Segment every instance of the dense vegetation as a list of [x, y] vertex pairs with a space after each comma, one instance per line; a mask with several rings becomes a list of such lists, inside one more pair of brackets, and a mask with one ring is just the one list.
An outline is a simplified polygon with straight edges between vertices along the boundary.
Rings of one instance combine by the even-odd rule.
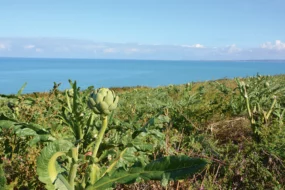
[[[225, 79], [214, 81], [192, 83], [153, 88], [141, 87], [112, 89], [120, 98], [116, 110], [111, 101], [108, 111], [90, 103], [90, 93], [95, 89], [91, 87], [82, 91], [76, 86], [76, 82], [71, 82], [71, 89], [61, 92], [56, 83], [49, 93], [37, 93], [21, 95], [21, 89], [17, 95], [0, 95], [0, 189], [36, 189], [53, 188], [56, 184], [60, 185], [65, 184], [64, 178], [78, 189], [105, 189], [112, 186], [119, 189], [276, 189], [285, 189], [285, 183], [285, 76], [258, 76], [232, 80]], [[56, 173], [50, 181], [49, 167], [50, 163], [54, 163]], [[117, 176], [124, 175], [129, 177], [121, 180], [113, 180]], [[104, 126], [108, 118], [108, 127], [102, 132]], [[114, 92], [112, 102], [117, 98]]]

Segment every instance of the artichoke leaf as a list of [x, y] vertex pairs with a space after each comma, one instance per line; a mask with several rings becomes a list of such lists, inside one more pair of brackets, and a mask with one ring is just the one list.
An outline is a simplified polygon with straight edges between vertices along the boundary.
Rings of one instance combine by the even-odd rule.
[[47, 146], [41, 151], [41, 155], [37, 158], [37, 173], [41, 182], [45, 183], [46, 187], [46, 189], [55, 189], [55, 188], [54, 184], [57, 179], [59, 174], [65, 171], [57, 162], [57, 157], [62, 156], [67, 152], [74, 146], [71, 142], [64, 140], [57, 140], [47, 144]]
[[117, 170], [111, 175], [105, 175], [100, 179], [93, 185], [87, 187], [87, 190], [101, 190], [114, 186], [116, 183], [127, 184], [137, 181], [135, 180], [139, 177], [146, 180], [161, 180], [165, 186], [169, 180], [176, 180], [183, 179], [200, 171], [208, 164], [205, 160], [198, 158], [191, 158], [182, 154], [181, 156], [170, 156], [161, 158], [150, 163], [144, 167], [132, 167], [128, 172], [122, 168]]

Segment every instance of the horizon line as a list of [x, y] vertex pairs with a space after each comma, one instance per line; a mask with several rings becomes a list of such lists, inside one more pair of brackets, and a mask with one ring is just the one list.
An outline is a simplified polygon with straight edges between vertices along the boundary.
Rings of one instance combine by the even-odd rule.
[[0, 56], [0, 59], [57, 59], [76, 60], [123, 60], [132, 61], [130, 60], [137, 61], [285, 61], [285, 59], [137, 59], [129, 58], [131, 59], [125, 58], [82, 58], [76, 57], [78, 58], [64, 57], [23, 57], [19, 56], [12, 57]]

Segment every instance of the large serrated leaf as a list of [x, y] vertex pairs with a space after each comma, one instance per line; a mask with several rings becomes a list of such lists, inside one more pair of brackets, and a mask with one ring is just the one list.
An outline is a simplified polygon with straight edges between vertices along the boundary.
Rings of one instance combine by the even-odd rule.
[[153, 149], [153, 144], [149, 143], [142, 143], [141, 139], [138, 138], [134, 139], [131, 143], [137, 150], [148, 151], [152, 151]]
[[0, 120], [0, 129], [9, 129], [19, 137], [25, 137], [29, 136], [34, 137], [29, 141], [27, 142], [29, 146], [33, 146], [40, 141], [44, 142], [57, 140], [49, 134], [49, 132], [40, 125], [31, 123], [19, 123], [9, 120]]
[[15, 123], [15, 122], [8, 120], [0, 120], [0, 128], [5, 128], [6, 129], [13, 128]]
[[203, 168], [204, 168], [207, 163], [205, 160], [197, 158], [191, 158], [187, 156], [183, 155], [181, 156], [170, 156], [159, 159], [152, 162], [148, 164], [145, 168], [145, 173], [144, 173], [140, 176], [145, 179], [149, 178], [150, 179], [155, 179], [159, 180], [165, 177], [166, 176], [168, 176], [168, 180], [176, 180], [185, 178], [199, 171]]
[[30, 146], [31, 146], [31, 147], [36, 145], [41, 139], [39, 135], [35, 136], [31, 139], [31, 140], [26, 143]]
[[65, 178], [60, 174], [59, 174], [57, 179], [55, 180], [54, 184], [56, 188], [56, 189], [61, 190], [73, 190], [73, 189]]
[[134, 182], [139, 177], [141, 172], [143, 172], [143, 169], [141, 168], [134, 168], [134, 169], [130, 171], [126, 171], [122, 169], [118, 170], [111, 175], [111, 176], [106, 175], [98, 181], [92, 186], [88, 186], [86, 190], [103, 190], [108, 188], [112, 186], [116, 183], [126, 184]]
[[146, 180], [162, 180], [167, 183], [170, 180], [174, 180], [183, 179], [194, 174], [198, 172], [205, 167], [207, 163], [205, 160], [197, 158], [192, 158], [185, 156], [168, 156], [170, 157], [165, 157], [154, 161], [150, 163], [143, 168], [135, 167], [131, 168], [128, 172], [123, 169], [116, 170], [111, 176], [106, 175], [96, 182], [93, 186], [89, 186], [86, 190], [92, 190], [96, 189], [97, 190], [104, 189], [108, 188], [112, 186], [116, 183], [122, 183], [120, 184], [128, 183], [132, 183], [139, 177]]
[[18, 131], [16, 130], [21, 129], [22, 126], [17, 123], [13, 121], [7, 120], [0, 120], [0, 128], [4, 129], [8, 129], [12, 131], [13, 132]]
[[21, 125], [25, 127], [26, 128], [28, 128], [34, 130], [36, 132], [38, 133], [36, 134], [48, 134], [49, 132], [42, 126], [38, 124], [32, 123], [18, 123]]
[[[56, 177], [54, 177], [55, 171], [57, 175], [59, 173], [60, 173], [64, 171], [58, 164], [56, 161], [56, 158], [64, 153], [68, 152], [73, 145], [71, 142], [64, 140], [57, 140], [59, 141], [54, 141], [50, 143], [41, 151], [41, 155], [38, 157], [37, 162], [37, 173], [39, 176], [39, 180], [44, 183], [46, 184], [46, 188], [49, 189], [55, 189], [53, 182], [55, 181]], [[55, 169], [56, 171], [53, 170]]]
[[33, 130], [28, 128], [23, 128], [25, 129], [19, 129], [14, 133], [19, 137], [34, 136], [38, 134]]
[[0, 121], [3, 120], [7, 120], [15, 122], [16, 122], [18, 121], [14, 119], [9, 117], [2, 113], [0, 115]]

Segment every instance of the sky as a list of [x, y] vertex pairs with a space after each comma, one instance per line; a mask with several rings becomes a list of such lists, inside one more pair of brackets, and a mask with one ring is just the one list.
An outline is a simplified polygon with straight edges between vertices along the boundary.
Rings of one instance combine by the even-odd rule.
[[60, 58], [85, 58], [130, 59], [208, 60], [267, 59], [285, 59], [285, 0], [280, 0], [119, 0], [87, 0], [83, 1], [73, 0], [51, 0], [47, 1], [31, 0], [0, 0], [0, 57], [37, 57]]

